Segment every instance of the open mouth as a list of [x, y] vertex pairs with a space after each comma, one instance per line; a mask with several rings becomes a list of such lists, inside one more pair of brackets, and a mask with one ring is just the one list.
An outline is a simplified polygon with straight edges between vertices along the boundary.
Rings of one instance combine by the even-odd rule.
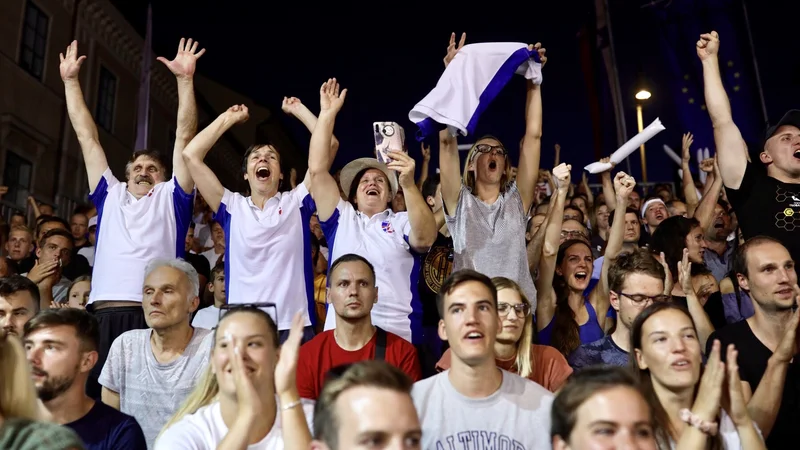
[[665, 217], [664, 216], [662, 213], [656, 213], [655, 218], [660, 221], [664, 220]]
[[497, 168], [497, 163], [495, 160], [491, 160], [489, 163], [489, 169], [492, 170], [496, 170]]
[[675, 362], [671, 364], [671, 366], [677, 369], [685, 369], [689, 368], [692, 364], [688, 361], [690, 360], [683, 359]]
[[793, 155], [795, 158], [800, 159], [800, 150], [796, 150]]
[[724, 226], [723, 220], [721, 219], [717, 219], [717, 221], [716, 219], [713, 225], [715, 229], [722, 229]]
[[484, 336], [483, 334], [477, 331], [475, 331], [468, 333], [465, 337], [465, 339], [470, 340], [479, 340], [483, 338]]
[[366, 192], [366, 195], [371, 196], [379, 196], [379, 192], [377, 189], [373, 188], [369, 188]]
[[584, 271], [580, 271], [575, 273], [575, 278], [580, 281], [586, 280], [588, 276], [588, 273]]
[[270, 169], [267, 167], [261, 167], [256, 169], [256, 178], [261, 181], [268, 179], [270, 177], [271, 173]]

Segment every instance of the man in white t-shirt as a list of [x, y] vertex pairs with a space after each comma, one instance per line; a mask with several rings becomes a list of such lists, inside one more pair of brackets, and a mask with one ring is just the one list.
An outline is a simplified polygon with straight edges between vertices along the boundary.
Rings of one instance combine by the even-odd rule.
[[198, 328], [213, 329], [217, 326], [219, 319], [220, 309], [226, 302], [225, 278], [224, 263], [220, 262], [211, 270], [211, 281], [208, 282], [207, 289], [213, 296], [214, 304], [198, 311], [195, 316], [192, 322], [192, 326]]
[[419, 448], [422, 432], [419, 419], [410, 395], [412, 381], [400, 370], [383, 361], [365, 360], [348, 366], [341, 374], [326, 383], [315, 406], [313, 429], [315, 439], [311, 444], [311, 450], [330, 450], [364, 448], [363, 443], [369, 435], [379, 444], [374, 447], [384, 449]]
[[524, 450], [551, 449], [550, 434], [550, 416], [553, 394], [538, 384], [496, 367], [494, 351], [495, 338], [501, 323], [497, 308], [497, 291], [488, 277], [471, 270], [462, 270], [452, 274], [442, 285], [437, 300], [437, 307], [440, 315], [439, 332], [441, 338], [448, 341], [452, 355], [452, 364], [449, 370], [415, 384], [412, 395], [423, 429], [423, 449], [488, 448]]
[[102, 402], [136, 418], [143, 430], [149, 447], [153, 446], [154, 441], [161, 429], [196, 386], [208, 364], [214, 336], [210, 330], [191, 327], [189, 320], [199, 303], [199, 284], [197, 272], [189, 263], [180, 259], [155, 260], [147, 266], [143, 290], [143, 307], [148, 326], [152, 329], [132, 330], [124, 333], [114, 341], [98, 382], [102, 385]]
[[100, 327], [99, 359], [87, 386], [90, 396], [100, 395], [96, 381], [114, 339], [125, 331], [147, 327], [141, 309], [142, 295], [141, 289], [145, 267], [151, 259], [181, 257], [184, 252], [184, 242], [193, 210], [193, 182], [181, 156], [182, 149], [196, 134], [197, 114], [193, 88], [193, 77], [197, 60], [206, 50], [197, 51], [198, 42], [181, 39], [176, 57], [171, 62], [162, 57], [157, 58], [176, 76], [179, 100], [176, 135], [172, 158], [172, 179], [168, 181], [166, 164], [155, 151], [139, 149], [130, 157], [125, 169], [125, 182], [118, 180], [112, 173], [99, 139], [98, 129], [84, 99], [78, 75], [85, 56], [78, 56], [77, 41], [73, 41], [61, 57], [60, 72], [64, 84], [68, 114], [81, 148], [86, 168], [91, 199], [97, 210], [96, 248], [91, 292], [87, 308], [95, 314]]

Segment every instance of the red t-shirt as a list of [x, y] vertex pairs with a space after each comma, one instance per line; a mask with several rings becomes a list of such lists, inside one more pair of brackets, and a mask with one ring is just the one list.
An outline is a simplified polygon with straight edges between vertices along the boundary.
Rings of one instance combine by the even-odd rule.
[[[316, 400], [319, 396], [326, 376], [331, 368], [360, 361], [374, 359], [377, 339], [377, 331], [364, 347], [356, 351], [346, 351], [337, 345], [334, 335], [334, 329], [319, 334], [310, 341], [302, 345], [300, 349], [297, 370], [297, 385], [299, 393], [302, 398]], [[385, 361], [401, 370], [415, 382], [421, 380], [421, 371], [416, 349], [411, 343], [392, 333], [386, 332], [386, 344]]]

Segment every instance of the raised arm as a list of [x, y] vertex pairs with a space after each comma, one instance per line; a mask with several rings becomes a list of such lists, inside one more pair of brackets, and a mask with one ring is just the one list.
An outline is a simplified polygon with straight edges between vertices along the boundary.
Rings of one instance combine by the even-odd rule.
[[196, 67], [196, 61], [205, 53], [205, 49], [197, 50], [199, 43], [190, 39], [181, 38], [175, 58], [171, 62], [163, 57], [156, 58], [161, 62], [176, 76], [179, 100], [175, 143], [173, 151], [173, 173], [184, 192], [191, 192], [193, 188], [193, 183], [191, 175], [183, 159], [182, 152], [188, 143], [194, 138], [197, 131], [197, 108], [194, 94], [193, 79]]
[[691, 281], [691, 263], [688, 257], [688, 249], [684, 248], [683, 253], [682, 260], [678, 262], [677, 271], [678, 269], [678, 280], [685, 295], [687, 303], [687, 308], [698, 332], [698, 338], [700, 341], [702, 348], [705, 348], [709, 337], [714, 332], [714, 328], [696, 294]]
[[248, 108], [243, 105], [234, 105], [216, 119], [207, 127], [195, 136], [183, 150], [182, 155], [187, 168], [199, 191], [211, 209], [216, 213], [219, 209], [225, 189], [211, 169], [204, 163], [204, 159], [208, 152], [224, 133], [234, 125], [248, 120], [249, 116]]
[[430, 146], [422, 142], [420, 147], [423, 160], [422, 165], [420, 171], [420, 176], [417, 182], [417, 187], [421, 190], [424, 183], [428, 177], [430, 158]]
[[347, 89], [341, 91], [335, 79], [330, 79], [320, 87], [320, 114], [312, 132], [309, 151], [307, 186], [316, 204], [319, 220], [323, 222], [329, 219], [335, 210], [340, 198], [339, 191], [336, 181], [330, 173], [330, 168], [332, 161], [331, 152], [334, 126], [336, 117], [342, 106], [346, 97]]
[[60, 74], [65, 86], [65, 95], [68, 114], [81, 148], [85, 164], [90, 192], [95, 190], [103, 174], [108, 168], [108, 163], [103, 149], [100, 145], [98, 131], [93, 118], [85, 102], [79, 80], [80, 67], [87, 56], [78, 56], [77, 40], [74, 40], [67, 48], [65, 54], [59, 54], [60, 62]]
[[409, 244], [417, 253], [426, 253], [430, 247], [435, 241], [438, 234], [438, 228], [432, 211], [425, 201], [415, 183], [414, 177], [415, 173], [415, 161], [407, 153], [400, 151], [390, 151], [389, 155], [392, 160], [387, 165], [388, 169], [395, 170], [399, 175], [399, 183], [404, 193], [410, 227]]
[[548, 325], [554, 316], [556, 307], [557, 296], [553, 286], [553, 279], [555, 272], [557, 255], [559, 250], [564, 207], [566, 198], [569, 190], [571, 165], [561, 164], [553, 169], [553, 179], [556, 185], [556, 191], [551, 198], [548, 214], [550, 217], [546, 227], [545, 239], [539, 264], [539, 275], [535, 282], [538, 293], [538, 298], [536, 312], [538, 330], [541, 330]]
[[[296, 97], [284, 97], [282, 104], [282, 110], [287, 114], [295, 117], [313, 134], [319, 119]], [[334, 160], [339, 148], [339, 140], [332, 134], [330, 139], [329, 162], [327, 170], [330, 171], [330, 166]], [[303, 181], [308, 189], [310, 180], [310, 175], [307, 171]]]
[[[533, 83], [529, 80], [527, 84], [526, 121], [526, 129], [522, 145], [516, 182], [523, 204], [523, 210], [527, 212], [533, 202], [540, 161], [541, 151], [542, 123], [542, 109], [541, 86]], [[540, 42], [528, 48], [537, 50], [543, 67], [547, 60], [546, 49], [542, 48]]]
[[734, 189], [738, 189], [742, 181], [747, 165], [747, 146], [738, 128], [733, 121], [730, 103], [724, 88], [719, 67], [718, 54], [720, 44], [718, 32], [713, 32], [701, 35], [696, 45], [698, 56], [702, 62], [704, 83], [705, 102], [714, 128], [715, 143], [718, 155], [722, 178], [725, 186]]
[[713, 224], [715, 207], [722, 189], [722, 182], [720, 174], [720, 169], [717, 163], [717, 158], [710, 158], [702, 162], [711, 166], [712, 172], [715, 176], [709, 176], [706, 182], [710, 181], [710, 186], [703, 196], [692, 217], [698, 220], [701, 227], [704, 232]]
[[[447, 129], [442, 129], [439, 134], [439, 164], [442, 196], [443, 202], [447, 215], [453, 216], [455, 214], [462, 183], [461, 178], [460, 157], [459, 157], [457, 141], [456, 137], [451, 135]], [[452, 32], [444, 62], [446, 68], [460, 49], [464, 46], [467, 35], [463, 32], [458, 46], [456, 46], [455, 39], [455, 33]]]
[[[621, 208], [616, 212], [610, 228], [601, 271], [600, 281], [590, 295], [589, 299], [597, 314], [598, 320], [603, 327], [605, 326], [606, 314], [610, 305], [609, 298], [608, 271], [611, 265], [622, 249], [625, 229], [625, 209]], [[636, 184], [635, 179], [623, 172], [618, 172], [614, 180], [615, 200], [617, 205], [627, 205], [629, 196]]]
[[693, 135], [688, 132], [683, 135], [682, 144], [682, 158], [681, 162], [682, 188], [686, 202], [687, 210], [687, 216], [692, 217], [696, 208], [699, 203], [699, 200], [697, 192], [691, 172], [690, 164], [691, 158], [690, 150], [693, 142]]

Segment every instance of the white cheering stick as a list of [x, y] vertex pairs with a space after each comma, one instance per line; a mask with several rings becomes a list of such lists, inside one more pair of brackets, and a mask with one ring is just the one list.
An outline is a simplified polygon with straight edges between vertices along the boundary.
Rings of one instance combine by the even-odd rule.
[[[657, 134], [665, 129], [665, 128], [657, 117], [651, 124], [638, 134], [624, 144], [611, 155], [610, 161], [616, 164], [620, 163], [638, 148]], [[613, 167], [611, 163], [594, 162], [584, 167], [589, 173], [595, 174], [604, 172], [609, 170]]]

